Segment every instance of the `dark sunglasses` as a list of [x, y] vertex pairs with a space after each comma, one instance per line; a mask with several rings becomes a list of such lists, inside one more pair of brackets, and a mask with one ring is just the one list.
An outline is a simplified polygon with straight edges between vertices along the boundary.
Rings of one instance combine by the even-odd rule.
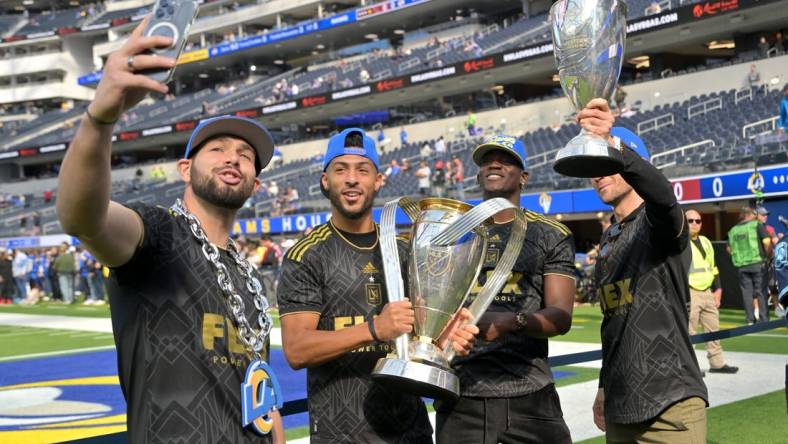
[[695, 219], [689, 218], [687, 219], [688, 223], [693, 224], [701, 224], [702, 222], [702, 220], [700, 219]]

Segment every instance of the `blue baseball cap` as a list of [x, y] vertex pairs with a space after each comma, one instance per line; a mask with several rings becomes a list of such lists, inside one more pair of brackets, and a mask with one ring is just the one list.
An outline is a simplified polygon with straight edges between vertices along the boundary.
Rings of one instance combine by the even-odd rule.
[[623, 127], [613, 127], [610, 132], [611, 136], [620, 140], [622, 145], [629, 147], [645, 160], [650, 162], [650, 156], [645, 144], [639, 136], [628, 129]]
[[523, 142], [517, 137], [507, 135], [498, 134], [486, 137], [482, 143], [474, 148], [472, 155], [473, 160], [476, 165], [481, 166], [481, 158], [488, 152], [494, 150], [502, 150], [514, 156], [520, 163], [522, 169], [525, 170], [527, 167], [527, 158]]
[[[379, 172], [380, 166], [379, 159], [374, 140], [368, 136], [361, 128], [348, 128], [333, 136], [329, 140], [327, 149], [323, 161], [323, 171], [325, 171], [332, 160], [339, 156], [348, 155], [356, 155], [364, 157], [370, 160]], [[347, 136], [357, 131], [362, 137], [363, 143], [363, 147], [346, 147], [345, 143]]]
[[184, 160], [194, 154], [193, 150], [210, 138], [221, 135], [228, 135], [237, 137], [247, 142], [256, 151], [255, 165], [257, 174], [268, 165], [273, 155], [274, 149], [274, 140], [266, 128], [256, 120], [232, 115], [225, 115], [203, 120], [194, 130], [187, 144]]

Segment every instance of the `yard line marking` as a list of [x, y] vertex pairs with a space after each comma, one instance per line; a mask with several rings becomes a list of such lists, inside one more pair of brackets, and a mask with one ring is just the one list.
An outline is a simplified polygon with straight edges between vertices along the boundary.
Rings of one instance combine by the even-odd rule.
[[55, 356], [88, 352], [97, 351], [110, 350], [115, 348], [113, 344], [108, 346], [100, 346], [83, 348], [67, 350], [48, 352], [37, 353], [31, 354], [6, 357], [0, 357], [0, 362], [5, 362], [33, 358]]
[[749, 336], [766, 337], [779, 338], [788, 339], [788, 335], [784, 334], [777, 334], [757, 333], [753, 333], [745, 336]]

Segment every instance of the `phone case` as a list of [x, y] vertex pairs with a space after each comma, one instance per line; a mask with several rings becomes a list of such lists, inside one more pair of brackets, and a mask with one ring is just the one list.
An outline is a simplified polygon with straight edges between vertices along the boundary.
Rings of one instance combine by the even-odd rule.
[[[153, 14], [143, 33], [146, 37], [159, 35], [173, 38], [173, 45], [167, 48], [155, 49], [150, 51], [151, 54], [169, 57], [177, 59], [185, 46], [190, 28], [197, 15], [199, 7], [197, 1], [189, 0], [157, 0], [153, 10]], [[159, 82], [168, 83], [172, 80], [176, 67], [166, 70], [148, 70], [139, 72]]]

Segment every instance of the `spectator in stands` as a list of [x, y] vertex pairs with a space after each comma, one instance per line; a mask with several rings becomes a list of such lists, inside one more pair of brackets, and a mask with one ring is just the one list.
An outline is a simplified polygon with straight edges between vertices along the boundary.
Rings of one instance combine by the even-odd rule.
[[405, 146], [407, 143], [407, 133], [404, 127], [401, 127], [400, 136], [401, 146]]
[[57, 273], [59, 287], [62, 297], [64, 303], [69, 304], [74, 303], [75, 283], [75, 279], [78, 271], [77, 264], [77, 260], [74, 254], [75, 249], [64, 242], [61, 244], [58, 257], [54, 260], [54, 268]]
[[286, 206], [285, 213], [288, 214], [296, 212], [300, 207], [298, 190], [292, 186], [288, 186], [286, 194]]
[[759, 86], [761, 81], [760, 77], [760, 73], [759, 73], [755, 64], [751, 64], [750, 69], [747, 75], [747, 82], [750, 88], [754, 88]]
[[477, 118], [475, 114], [472, 110], [468, 110], [468, 116], [466, 122], [466, 126], [468, 133], [469, 136], [475, 136], [476, 134], [476, 127], [475, 129]]
[[383, 143], [385, 139], [385, 135], [383, 130], [382, 127], [380, 127], [377, 136], [377, 141], [379, 145]]
[[271, 165], [277, 167], [282, 165], [283, 161], [283, 157], [282, 152], [278, 148], [274, 148], [273, 156], [272, 157], [271, 161]]
[[42, 222], [41, 215], [38, 211], [34, 211], [32, 214], [32, 236], [36, 236], [41, 234], [42, 226]]
[[750, 207], [742, 207], [739, 216], [739, 223], [728, 232], [728, 251], [731, 255], [733, 264], [738, 269], [739, 282], [748, 325], [753, 324], [756, 320], [753, 305], [753, 299], [757, 298], [760, 311], [758, 318], [760, 322], [768, 321], [768, 307], [765, 295], [762, 291], [763, 267], [771, 252], [771, 240], [765, 229], [758, 221], [754, 210]]
[[404, 157], [401, 161], [401, 165], [400, 170], [401, 173], [408, 173], [410, 170], [410, 163], [409, 159], [405, 158]]
[[452, 162], [451, 173], [451, 181], [455, 199], [462, 201], [466, 200], [465, 199], [464, 188], [464, 166], [461, 160], [457, 156], [453, 156]]
[[32, 269], [32, 260], [28, 257], [26, 253], [19, 249], [14, 250], [13, 269], [13, 276], [16, 289], [16, 295], [14, 299], [14, 303], [18, 303], [27, 298], [29, 287], [30, 276]]
[[389, 166], [385, 171], [384, 174], [385, 177], [390, 179], [396, 176], [400, 173], [401, 169], [401, 168], [396, 159], [392, 159]]
[[276, 182], [272, 180], [269, 185], [268, 188], [268, 196], [272, 198], [276, 198], [279, 194], [279, 188]]
[[202, 115], [205, 116], [209, 116], [214, 114], [217, 113], [217, 108], [206, 101], [205, 100], [202, 104]]
[[783, 89], [783, 96], [780, 103], [779, 122], [779, 126], [778, 130], [781, 132], [785, 132], [788, 131], [788, 84], [786, 84]]
[[[711, 241], [700, 233], [702, 226], [702, 219], [699, 212], [692, 210], [687, 210], [686, 216], [690, 234], [692, 257], [689, 273], [690, 301], [689, 334], [694, 336], [700, 324], [705, 332], [719, 331], [719, 309], [722, 293], [719, 274], [716, 264], [715, 254]], [[723, 357], [720, 340], [706, 342], [707, 357], [709, 361], [711, 373], [736, 373], [738, 368], [726, 364]]]
[[437, 158], [444, 161], [446, 160], [447, 150], [447, 146], [442, 135], [438, 137], [435, 143], [435, 153]]
[[437, 197], [441, 198], [445, 196], [446, 178], [445, 164], [443, 160], [437, 160], [434, 165], [435, 169], [432, 176], [431, 180], [432, 188], [432, 194]]
[[431, 175], [431, 171], [426, 160], [423, 158], [420, 162], [419, 167], [414, 174], [415, 177], [417, 177], [418, 181], [419, 192], [421, 196], [426, 196], [430, 193]]
[[662, 12], [661, 6], [656, 2], [658, 1], [653, 0], [650, 4], [646, 9], [645, 11], [645, 15], [651, 15], [658, 14]]
[[761, 57], [767, 57], [769, 53], [770, 47], [770, 46], [767, 40], [766, 36], [761, 36], [759, 40], [758, 47]]
[[782, 54], [785, 52], [784, 49], [784, 40], [782, 32], [778, 31], [775, 35], [775, 39], [773, 47], [774, 51], [778, 54]]
[[425, 142], [420, 151], [420, 156], [422, 160], [427, 160], [431, 157], [432, 151], [432, 149], [429, 143], [425, 141]]
[[13, 262], [10, 252], [4, 248], [0, 247], [0, 305], [12, 304], [16, 293], [16, 289], [13, 272]]
[[370, 79], [370, 75], [366, 68], [362, 68], [360, 72], [359, 73], [359, 80], [361, 84], [368, 82]]
[[627, 93], [620, 84], [616, 86], [614, 95], [614, 99], [616, 107], [616, 111], [614, 115], [618, 116], [622, 114], [626, 111], [626, 101]]

